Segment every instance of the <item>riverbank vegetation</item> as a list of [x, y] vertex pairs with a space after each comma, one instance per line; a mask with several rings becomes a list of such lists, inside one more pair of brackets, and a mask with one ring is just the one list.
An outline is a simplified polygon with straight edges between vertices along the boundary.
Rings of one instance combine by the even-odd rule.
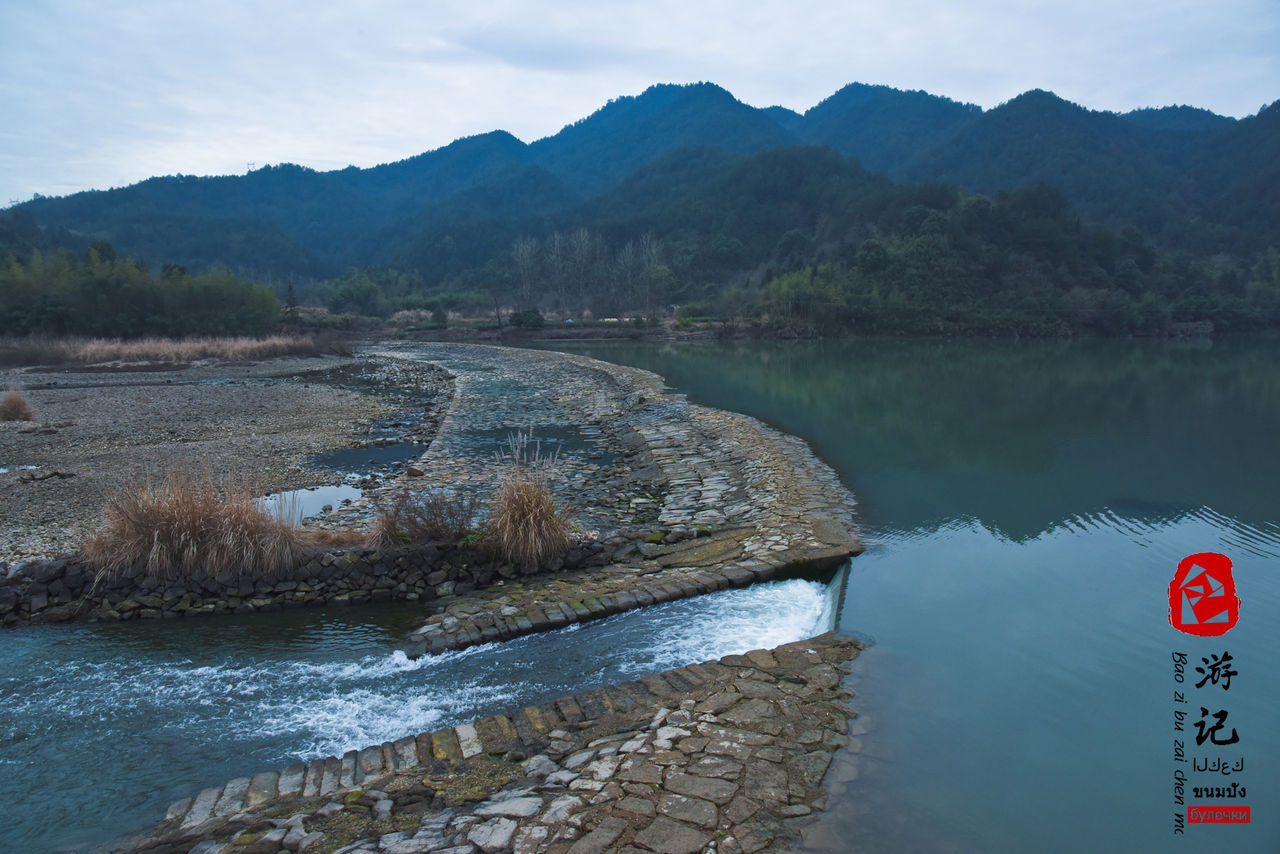
[[193, 275], [180, 265], [166, 264], [154, 274], [142, 260], [118, 256], [110, 244], [97, 241], [80, 254], [62, 248], [46, 254], [37, 249], [0, 259], [0, 329], [8, 336], [44, 335], [113, 338], [261, 335], [275, 329], [281, 318], [282, 304], [271, 289], [248, 282], [222, 270]]
[[568, 508], [558, 506], [551, 492], [545, 471], [523, 467], [516, 467], [504, 477], [498, 489], [486, 527], [485, 540], [504, 560], [524, 569], [537, 569], [565, 552], [569, 543], [570, 517]]
[[105, 496], [102, 525], [79, 546], [79, 555], [105, 578], [133, 571], [164, 580], [195, 578], [284, 577], [308, 548], [364, 548], [379, 551], [438, 543], [477, 548], [480, 553], [525, 569], [543, 568], [565, 553], [569, 545], [570, 515], [552, 496], [545, 470], [539, 466], [514, 464], [504, 477], [483, 521], [478, 521], [483, 506], [474, 496], [462, 493], [402, 490], [383, 504], [368, 531], [298, 528], [291, 507], [269, 508], [243, 484], [222, 484], [209, 475], [198, 477], [172, 470], [162, 479], [150, 478], [140, 483], [117, 488]]
[[427, 492], [412, 492], [406, 489], [395, 494], [388, 503], [379, 506], [379, 513], [366, 540], [369, 548], [382, 549], [431, 542], [460, 542], [474, 533], [476, 517], [480, 509], [479, 502], [471, 495], [459, 493]]
[[493, 500], [482, 539], [490, 550], [517, 567], [528, 570], [540, 568], [563, 554], [569, 546], [572, 517], [571, 508], [558, 504], [550, 488], [549, 469], [555, 463], [556, 456], [543, 457], [540, 443], [535, 441], [531, 430], [509, 434], [506, 451], [498, 455], [497, 462], [506, 469]]

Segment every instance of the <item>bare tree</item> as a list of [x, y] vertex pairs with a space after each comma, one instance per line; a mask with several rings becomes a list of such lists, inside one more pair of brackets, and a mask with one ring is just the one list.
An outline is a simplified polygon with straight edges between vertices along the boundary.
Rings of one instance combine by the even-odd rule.
[[634, 308], [640, 299], [638, 288], [641, 266], [640, 254], [634, 242], [629, 240], [618, 253], [614, 269], [615, 290], [618, 294], [619, 302], [626, 308]]
[[579, 306], [583, 305], [587, 282], [595, 265], [597, 245], [596, 238], [585, 227], [575, 230], [568, 238], [569, 264], [574, 292], [573, 296], [575, 303]]
[[521, 309], [528, 309], [534, 307], [532, 295], [534, 278], [536, 273], [538, 244], [536, 239], [523, 236], [514, 241], [511, 252], [513, 261], [520, 284], [521, 302]]
[[568, 260], [568, 242], [563, 234], [558, 231], [552, 234], [546, 241], [544, 249], [544, 257], [556, 296], [557, 308], [564, 308]]
[[660, 291], [669, 284], [672, 277], [671, 271], [663, 262], [663, 249], [661, 240], [646, 232], [641, 238], [639, 250], [641, 266], [640, 283], [647, 320], [651, 320], [657, 316], [656, 303]]

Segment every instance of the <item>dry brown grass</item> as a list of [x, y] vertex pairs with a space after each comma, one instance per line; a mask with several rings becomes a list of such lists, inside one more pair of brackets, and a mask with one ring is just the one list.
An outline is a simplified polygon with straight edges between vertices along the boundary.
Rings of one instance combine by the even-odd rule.
[[33, 419], [33, 413], [28, 401], [20, 388], [16, 386], [10, 386], [6, 394], [0, 401], [0, 421], [28, 421]]
[[125, 341], [110, 339], [68, 339], [46, 338], [8, 339], [0, 342], [0, 361], [9, 364], [70, 363], [95, 364], [109, 362], [187, 362], [209, 359], [236, 361], [263, 359], [281, 356], [312, 356], [320, 354], [313, 338], [293, 336], [273, 336], [265, 338], [204, 338], [174, 339], [152, 338]]
[[394, 496], [389, 504], [379, 507], [380, 512], [367, 539], [368, 547], [378, 549], [426, 542], [459, 541], [470, 531], [478, 509], [478, 503], [473, 496], [460, 494], [434, 493], [411, 494], [407, 489]]
[[486, 531], [487, 542], [504, 559], [524, 569], [537, 569], [564, 552], [569, 544], [570, 515], [567, 508], [558, 507], [550, 489], [546, 472], [517, 464], [503, 480], [495, 496]]
[[131, 488], [120, 489], [106, 498], [103, 526], [88, 537], [79, 549], [82, 557], [99, 571], [99, 577], [138, 570], [157, 578], [216, 578], [222, 580], [244, 576], [277, 576], [293, 567], [302, 547], [295, 527], [262, 506], [245, 487], [218, 488], [210, 476], [197, 479], [173, 470], [162, 484], [149, 480]]

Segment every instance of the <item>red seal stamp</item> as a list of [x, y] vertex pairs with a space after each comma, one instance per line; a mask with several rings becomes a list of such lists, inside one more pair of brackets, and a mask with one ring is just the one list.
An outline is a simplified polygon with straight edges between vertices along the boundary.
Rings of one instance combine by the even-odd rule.
[[1237, 596], [1230, 558], [1218, 553], [1199, 553], [1184, 558], [1179, 564], [1174, 578], [1169, 587], [1169, 622], [1175, 629], [1188, 634], [1200, 636], [1221, 636], [1237, 624], [1241, 599]]

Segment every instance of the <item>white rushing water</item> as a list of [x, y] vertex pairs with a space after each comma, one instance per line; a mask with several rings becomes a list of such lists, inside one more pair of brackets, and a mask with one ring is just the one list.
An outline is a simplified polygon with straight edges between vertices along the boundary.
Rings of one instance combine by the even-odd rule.
[[16, 832], [28, 851], [52, 850], [46, 834], [67, 832], [57, 844], [103, 841], [102, 827], [134, 830], [175, 799], [232, 777], [364, 747], [679, 666], [801, 639], [826, 631], [833, 621], [827, 587], [794, 579], [673, 602], [522, 639], [415, 659], [367, 637], [346, 647], [298, 612], [287, 616], [298, 625], [286, 629], [283, 615], [99, 627], [65, 627], [18, 630], [0, 652], [0, 783], [0, 798], [14, 804], [51, 777], [62, 781], [53, 795], [82, 810], [83, 840], [73, 835], [76, 825], [51, 829], [44, 820], [19, 818]]

